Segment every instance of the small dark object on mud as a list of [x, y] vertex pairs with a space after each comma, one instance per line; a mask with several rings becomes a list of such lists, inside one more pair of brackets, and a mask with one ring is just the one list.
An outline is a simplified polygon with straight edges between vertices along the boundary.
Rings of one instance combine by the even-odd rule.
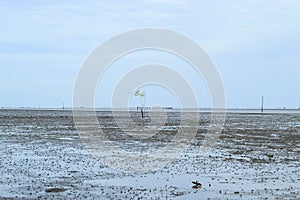
[[50, 189], [46, 189], [45, 192], [49, 193], [53, 193], [62, 192], [66, 191], [68, 189], [60, 188], [48, 188]]
[[191, 188], [201, 188], [202, 186], [202, 184], [197, 181], [192, 181], [193, 184], [196, 184]]
[[275, 156], [273, 154], [269, 154], [269, 153], [265, 155], [269, 158], [273, 158]]
[[239, 194], [239, 192], [237, 191], [235, 192], [233, 193], [235, 194]]

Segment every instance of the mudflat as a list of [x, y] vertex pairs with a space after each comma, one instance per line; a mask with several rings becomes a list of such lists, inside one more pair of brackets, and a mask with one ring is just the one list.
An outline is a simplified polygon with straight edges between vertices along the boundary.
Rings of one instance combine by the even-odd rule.
[[[267, 114], [251, 113], [227, 113], [225, 125], [213, 148], [206, 157], [201, 157], [196, 153], [207, 132], [210, 120], [210, 113], [200, 113], [199, 124], [196, 125], [197, 133], [189, 148], [180, 156], [159, 170], [144, 172], [125, 172], [106, 165], [87, 150], [75, 127], [71, 111], [53, 110], [9, 110], [1, 109], [0, 114], [0, 198], [15, 199], [81, 199], [85, 198], [94, 199], [241, 199], [257, 199], [261, 198], [282, 199], [300, 199], [300, 113], [271, 113]], [[115, 133], [109, 138], [118, 142], [118, 136], [111, 112], [97, 112], [99, 123], [107, 134]], [[171, 123], [166, 123], [160, 133], [172, 135], [172, 131], [179, 127], [178, 115], [174, 114]], [[159, 149], [162, 140], [151, 139], [142, 141], [143, 146], [151, 145]], [[195, 181], [201, 183], [201, 187], [193, 187]], [[173, 141], [163, 138], [166, 144]], [[152, 127], [154, 132], [161, 127]], [[190, 113], [191, 117], [199, 113]], [[122, 118], [122, 112], [117, 117]]]

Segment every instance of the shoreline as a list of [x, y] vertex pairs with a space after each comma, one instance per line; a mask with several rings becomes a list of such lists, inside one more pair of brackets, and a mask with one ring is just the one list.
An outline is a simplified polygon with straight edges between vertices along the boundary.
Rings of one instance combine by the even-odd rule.
[[[46, 108], [24, 107], [2, 107], [1, 106], [0, 111], [18, 111], [16, 110], [25, 111], [74, 111], [72, 110], [81, 111], [86, 111], [90, 112], [94, 111], [99, 112], [109, 112], [113, 111], [118, 112], [127, 112], [128, 108], [94, 108], [69, 108], [71, 107], [65, 108]], [[217, 112], [223, 113], [235, 113], [256, 114], [289, 114], [296, 113], [300, 114], [300, 109], [292, 108], [285, 108], [287, 109], [279, 108], [270, 108], [264, 109], [264, 112], [261, 112], [261, 109], [243, 108], [234, 108], [218, 109], [219, 108], [215, 109], [216, 114]], [[168, 108], [163, 108], [163, 110], [171, 112], [193, 112], [206, 113], [210, 113], [212, 112], [211, 108], [183, 108], [185, 109], [176, 108], [172, 109]], [[129, 108], [129, 112], [130, 111], [136, 111], [136, 108]], [[148, 111], [149, 112], [151, 108], [147, 107], [146, 112]]]

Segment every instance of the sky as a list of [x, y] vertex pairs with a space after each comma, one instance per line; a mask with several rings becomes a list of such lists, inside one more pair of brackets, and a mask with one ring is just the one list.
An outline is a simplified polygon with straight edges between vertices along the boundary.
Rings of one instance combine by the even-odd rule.
[[[262, 95], [265, 99], [265, 108], [300, 108], [299, 76], [300, 72], [300, 27], [299, 23], [300, 15], [300, 0], [212, 0], [208, 1], [196, 0], [162, 0], [110, 1], [48, 0], [34, 1], [0, 0], [0, 107], [61, 107], [64, 102], [66, 107], [72, 107], [72, 101], [74, 85], [82, 64], [91, 52], [103, 42], [120, 33], [134, 29], [149, 27], [157, 27], [170, 29], [181, 33], [191, 38], [203, 47], [216, 66], [223, 80], [226, 96], [226, 107], [231, 108], [259, 108]], [[188, 69], [189, 65], [163, 52], [145, 52], [129, 55], [116, 62], [100, 83], [95, 100], [98, 107], [110, 107], [111, 92], [122, 73], [130, 69], [130, 65], [151, 62], [158, 62], [169, 63], [180, 73], [185, 73], [196, 93], [201, 107], [210, 107], [209, 91], [205, 91], [205, 85], [202, 80], [195, 78], [191, 70], [181, 70], [182, 66]], [[153, 89], [145, 87], [148, 105], [160, 104], [168, 106], [177, 105], [176, 99], [170, 92], [161, 88]], [[121, 71], [119, 65], [129, 66], [125, 70]]]

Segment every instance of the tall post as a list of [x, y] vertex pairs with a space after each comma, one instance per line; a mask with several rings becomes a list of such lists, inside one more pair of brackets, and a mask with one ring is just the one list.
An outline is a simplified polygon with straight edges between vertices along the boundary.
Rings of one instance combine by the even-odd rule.
[[144, 118], [144, 114], [143, 107], [141, 107], [141, 110], [140, 108], [142, 118]]
[[264, 110], [264, 97], [262, 95], [261, 107], [261, 111], [263, 114]]

